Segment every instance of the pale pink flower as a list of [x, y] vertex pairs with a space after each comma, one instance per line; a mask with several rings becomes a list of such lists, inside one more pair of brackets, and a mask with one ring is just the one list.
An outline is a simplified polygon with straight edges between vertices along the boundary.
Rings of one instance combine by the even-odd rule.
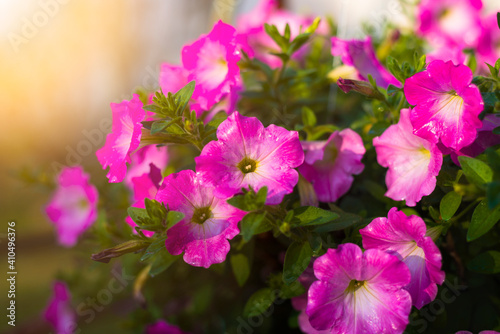
[[165, 169], [168, 163], [168, 151], [167, 146], [148, 145], [140, 149], [130, 157], [131, 161], [129, 168], [126, 175], [124, 179], [125, 184], [131, 189], [135, 188], [134, 187], [132, 180], [134, 178], [150, 172], [150, 164], [152, 164], [160, 170], [160, 172]]
[[417, 14], [418, 24], [417, 33], [428, 40], [432, 44], [439, 47], [453, 46], [457, 45], [463, 47], [473, 47], [481, 33], [481, 26], [480, 11], [482, 7], [482, 0], [422, 0], [417, 8]]
[[145, 111], [141, 108], [144, 106], [136, 93], [130, 101], [124, 101], [117, 104], [111, 103], [112, 114], [113, 118], [112, 132], [107, 135], [106, 142], [104, 146], [96, 152], [97, 157], [104, 169], [110, 166], [107, 175], [109, 182], [120, 182], [124, 179], [127, 169], [127, 163], [131, 163], [130, 156], [139, 146], [142, 134], [142, 122], [145, 117]]
[[354, 179], [353, 175], [361, 174], [365, 166], [361, 163], [365, 150], [361, 137], [351, 129], [345, 129], [332, 133], [327, 141], [311, 142], [303, 142], [302, 146], [305, 152], [305, 159], [303, 164], [299, 167], [299, 171], [304, 178], [312, 184], [320, 202], [333, 202], [345, 194], [350, 188]]
[[410, 273], [406, 265], [395, 256], [378, 249], [369, 249], [364, 252], [355, 244], [348, 243], [339, 245], [337, 249], [328, 249], [326, 254], [318, 258], [314, 263], [314, 273], [318, 280], [311, 285], [308, 292], [308, 302], [306, 310], [311, 326], [318, 330], [329, 330], [333, 333], [350, 333], [354, 334], [369, 333], [402, 333], [409, 322], [408, 318], [411, 308], [411, 299], [410, 294], [402, 288], [410, 282]]
[[389, 212], [387, 218], [383, 217], [374, 219], [371, 223], [360, 231], [365, 249], [379, 249], [385, 251], [396, 252], [409, 269], [411, 274], [411, 281], [404, 288], [410, 293], [413, 303], [418, 309], [434, 300], [437, 294], [437, 284], [442, 284], [445, 278], [445, 274], [441, 269], [442, 260], [440, 251], [434, 243], [431, 237], [426, 236], [426, 226], [424, 222], [420, 217], [413, 215], [407, 216], [396, 208], [392, 208]]
[[373, 138], [373, 144], [377, 154], [377, 161], [381, 166], [389, 168], [385, 179], [388, 190], [385, 195], [390, 198], [397, 201], [405, 200], [407, 206], [415, 206], [420, 201], [422, 197], [431, 194], [435, 188], [436, 184], [436, 178], [441, 168], [443, 156], [437, 145], [413, 134], [413, 130], [409, 116], [410, 111], [407, 109], [402, 109], [400, 113], [400, 119], [398, 123], [387, 128], [381, 136]]
[[59, 243], [64, 246], [70, 247], [75, 245], [79, 236], [93, 224], [97, 218], [97, 208], [98, 194], [97, 190], [93, 185], [89, 183], [89, 175], [84, 172], [82, 167], [79, 166], [70, 168], [69, 167], [63, 168], [58, 177], [58, 183], [57, 188], [50, 202], [46, 208], [46, 213], [50, 220], [55, 224]]
[[413, 128], [413, 133], [436, 144], [439, 140], [447, 147], [457, 150], [472, 143], [476, 137], [477, 128], [481, 128], [482, 122], [477, 118], [483, 109], [483, 101], [478, 88], [471, 83], [473, 76], [471, 70], [463, 64], [455, 65], [450, 61], [435, 60], [429, 64], [426, 70], [418, 73], [407, 79], [404, 86], [404, 92], [409, 104], [416, 106], [410, 110], [410, 118]]

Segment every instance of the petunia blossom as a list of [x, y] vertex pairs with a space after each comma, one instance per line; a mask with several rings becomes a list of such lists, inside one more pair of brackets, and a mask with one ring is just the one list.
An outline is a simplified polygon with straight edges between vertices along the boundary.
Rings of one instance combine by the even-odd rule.
[[159, 320], [153, 324], [147, 326], [145, 332], [145, 334], [187, 334], [189, 333], [183, 331], [178, 327], [170, 324], [163, 320]]
[[360, 174], [365, 167], [361, 161], [366, 150], [365, 149], [361, 138], [357, 133], [350, 129], [345, 129], [332, 133], [327, 141], [311, 142], [303, 142], [302, 146], [305, 151], [305, 161], [299, 168], [300, 174], [313, 185], [319, 201], [324, 202], [333, 202], [345, 194], [350, 188], [354, 179], [353, 175]]
[[431, 194], [435, 188], [436, 184], [436, 178], [441, 168], [443, 160], [443, 156], [437, 145], [427, 140], [414, 135], [409, 116], [410, 111], [407, 109], [402, 109], [400, 113], [400, 119], [398, 123], [387, 128], [381, 136], [373, 138], [373, 144], [377, 154], [377, 161], [381, 166], [389, 168], [385, 179], [388, 190], [385, 195], [390, 198], [397, 201], [405, 200], [407, 206], [415, 206], [420, 201], [422, 197]]
[[44, 319], [52, 325], [56, 334], [73, 334], [76, 327], [76, 313], [72, 307], [70, 301], [71, 298], [69, 290], [64, 282], [60, 281], [55, 281], [53, 287], [53, 294], [44, 313]]
[[298, 181], [298, 174], [295, 168], [302, 164], [305, 157], [296, 131], [289, 131], [281, 127], [271, 124], [266, 129], [256, 117], [245, 117], [235, 112], [219, 125], [217, 132], [218, 141], [212, 141], [204, 147], [199, 157], [195, 158], [197, 172], [201, 172], [201, 177], [205, 183], [215, 186], [214, 194], [219, 197], [224, 198], [230, 197], [250, 186], [257, 191], [264, 186], [268, 186], [268, 196], [265, 204], [279, 204], [283, 199], [284, 195], [291, 193]]
[[365, 249], [376, 249], [387, 251], [396, 252], [401, 259], [408, 267], [411, 273], [411, 280], [404, 288], [410, 293], [413, 305], [419, 309], [434, 300], [437, 294], [437, 284], [442, 284], [445, 278], [445, 274], [441, 269], [441, 254], [431, 237], [426, 236], [426, 226], [423, 220], [419, 217], [414, 215], [406, 216], [404, 212], [396, 210], [398, 208], [392, 208], [389, 212], [387, 218], [383, 217], [374, 219], [371, 223], [360, 231]]
[[398, 87], [401, 87], [401, 83], [386, 69], [382, 65], [376, 57], [371, 41], [371, 39], [368, 35], [365, 40], [346, 40], [335, 37], [331, 37], [332, 46], [331, 51], [333, 56], [340, 56], [342, 61], [345, 65], [354, 67], [357, 71], [357, 79], [368, 81], [368, 75], [371, 75], [379, 87], [387, 88], [391, 84]]
[[203, 182], [199, 175], [190, 170], [184, 170], [166, 177], [156, 195], [156, 199], [168, 206], [170, 210], [181, 212], [185, 215], [184, 219], [169, 229], [167, 233], [166, 248], [172, 255], [178, 255], [184, 252], [184, 261], [190, 265], [208, 268], [211, 264], [224, 262], [230, 247], [228, 240], [240, 233], [237, 224], [246, 213], [228, 204], [225, 199], [218, 198], [214, 196], [213, 188]]
[[439, 140], [447, 147], [457, 150], [472, 143], [476, 137], [477, 130], [482, 124], [478, 117], [483, 109], [483, 101], [478, 87], [471, 83], [473, 76], [472, 71], [463, 64], [455, 65], [450, 61], [435, 60], [430, 63], [425, 71], [420, 72], [407, 79], [404, 86], [404, 92], [409, 104], [416, 106], [410, 110], [410, 118], [413, 128], [413, 133], [436, 144]]
[[482, 31], [475, 47], [477, 60], [478, 70], [482, 73], [489, 74], [489, 70], [486, 64], [487, 63], [493, 66], [495, 65], [496, 61], [500, 56], [500, 29], [498, 28], [497, 17], [496, 13], [493, 13], [482, 19]]
[[318, 280], [311, 285], [308, 292], [308, 302], [306, 310], [311, 326], [318, 330], [329, 330], [333, 333], [402, 333], [409, 322], [408, 318], [411, 308], [411, 299], [410, 294], [402, 288], [410, 282], [410, 272], [404, 263], [399, 260], [396, 256], [378, 249], [369, 249], [364, 252], [355, 244], [348, 243], [339, 245], [337, 249], [328, 249], [326, 254], [318, 258], [314, 263], [314, 273]]
[[428, 40], [432, 44], [440, 47], [453, 46], [470, 47], [474, 46], [481, 33], [481, 24], [480, 11], [482, 7], [482, 0], [422, 0], [417, 7], [417, 33]]
[[107, 135], [106, 142], [104, 146], [96, 152], [97, 158], [105, 170], [109, 165], [109, 170], [107, 174], [109, 181], [113, 183], [120, 182], [124, 179], [127, 169], [127, 163], [131, 163], [130, 156], [139, 146], [142, 133], [142, 122], [145, 117], [145, 111], [141, 108], [144, 106], [136, 93], [130, 101], [124, 101], [118, 104], [112, 103], [111, 105], [113, 121], [111, 133]]
[[79, 166], [70, 168], [69, 167], [63, 168], [58, 177], [58, 183], [57, 188], [50, 202], [46, 208], [46, 213], [49, 219], [55, 224], [59, 243], [64, 246], [70, 247], [75, 245], [79, 236], [94, 223], [97, 217], [97, 208], [98, 194], [97, 190], [93, 185], [89, 183], [89, 175], [84, 172], [82, 167]]
[[196, 86], [192, 98], [199, 104], [201, 109], [208, 110], [223, 97], [231, 93], [231, 88], [237, 84], [239, 79], [240, 71], [237, 63], [241, 57], [236, 37], [237, 36], [235, 28], [219, 20], [214, 26], [210, 33], [202, 36], [192, 44], [184, 46], [182, 50], [182, 60], [183, 68], [188, 72], [187, 81], [196, 80]]
[[129, 168], [126, 175], [124, 179], [125, 184], [131, 189], [135, 188], [132, 179], [134, 178], [150, 172], [150, 164], [152, 164], [161, 171], [165, 169], [167, 165], [168, 161], [168, 151], [167, 146], [161, 146], [149, 145], [140, 149], [130, 157], [131, 161]]
[[[145, 208], [145, 198], [154, 199], [159, 188], [162, 180], [161, 170], [151, 163], [149, 167], [150, 168], [149, 172], [143, 174], [132, 178], [133, 191], [134, 195], [134, 202], [131, 207], [141, 208]], [[138, 225], [128, 215], [125, 220], [127, 224], [133, 228]], [[151, 231], [142, 230], [145, 236], [150, 237], [155, 233]]]

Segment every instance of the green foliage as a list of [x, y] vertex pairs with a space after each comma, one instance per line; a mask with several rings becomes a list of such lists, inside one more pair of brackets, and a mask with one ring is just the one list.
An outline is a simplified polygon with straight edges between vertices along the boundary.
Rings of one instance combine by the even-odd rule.
[[306, 242], [294, 242], [289, 246], [285, 256], [284, 268], [283, 273], [283, 280], [287, 285], [295, 281], [309, 265], [313, 252], [309, 243], [310, 242], [304, 241]]
[[489, 209], [486, 200], [482, 200], [477, 206], [473, 212], [469, 228], [467, 234], [467, 240], [471, 241], [478, 238], [488, 232], [500, 219], [500, 205], [498, 205], [493, 209]]

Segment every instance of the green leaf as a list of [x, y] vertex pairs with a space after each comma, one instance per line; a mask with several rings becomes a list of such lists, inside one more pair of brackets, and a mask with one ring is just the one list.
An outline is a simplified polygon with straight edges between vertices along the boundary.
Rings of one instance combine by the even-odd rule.
[[339, 217], [337, 213], [327, 210], [321, 209], [317, 207], [311, 206], [303, 206], [305, 207], [300, 207], [293, 210], [294, 216], [293, 223], [299, 226], [309, 226], [320, 225], [331, 222]]
[[248, 300], [244, 308], [243, 312], [243, 316], [247, 317], [251, 317], [256, 316], [264, 312], [271, 306], [275, 299], [275, 294], [272, 288], [262, 288], [254, 293]]
[[252, 212], [243, 217], [241, 221], [241, 233], [245, 242], [249, 241], [253, 235], [258, 234], [269, 231], [272, 227], [268, 224], [265, 218], [265, 212], [262, 213]]
[[386, 61], [387, 63], [387, 67], [392, 74], [401, 82], [404, 82], [405, 80], [404, 74], [397, 60], [394, 58], [390, 56], [388, 56]]
[[133, 207], [129, 207], [127, 210], [128, 215], [129, 215], [136, 224], [140, 226], [140, 225], [145, 223], [149, 220], [149, 216], [146, 209]]
[[290, 284], [296, 280], [308, 266], [310, 262], [313, 252], [310, 246], [309, 242], [299, 242], [295, 241], [289, 246], [285, 256], [283, 275], [283, 280], [286, 284]]
[[107, 263], [112, 259], [123, 255], [129, 253], [138, 251], [144, 249], [150, 245], [150, 241], [146, 240], [130, 240], [115, 246], [111, 248], [106, 249], [96, 254], [92, 254], [91, 259], [98, 262]]
[[469, 57], [468, 63], [467, 65], [471, 70], [473, 73], [476, 70], [477, 66], [477, 62], [475, 54], [471, 54]]
[[169, 253], [164, 246], [156, 255], [154, 258], [154, 261], [150, 270], [150, 275], [153, 277], [159, 274], [167, 269], [177, 260], [182, 256], [180, 255], [174, 256]]
[[167, 238], [166, 234], [165, 236], [158, 237], [154, 239], [154, 240], [149, 246], [144, 253], [140, 260], [140, 261], [144, 261], [150, 258], [163, 249], [165, 249], [165, 242]]
[[437, 221], [441, 220], [440, 215], [440, 214], [434, 207], [430, 206], [429, 207], [429, 212], [432, 218], [436, 221]]
[[481, 187], [485, 184], [491, 182], [493, 178], [493, 172], [487, 164], [480, 160], [464, 156], [459, 156], [458, 159], [461, 165], [463, 171], [469, 181]]
[[174, 97], [173, 97], [177, 107], [179, 111], [178, 116], [182, 115], [182, 111], [184, 110], [191, 98], [194, 91], [196, 85], [195, 81], [191, 81], [182, 88], [177, 92], [175, 93]]
[[265, 203], [267, 196], [267, 187], [262, 187], [257, 193], [252, 189], [249, 190], [243, 189], [243, 195], [237, 195], [227, 200], [227, 203], [241, 210], [249, 212], [258, 210], [262, 209]]
[[476, 239], [480, 237], [489, 231], [500, 219], [500, 205], [498, 205], [492, 210], [488, 208], [487, 200], [485, 199], [478, 204], [473, 213], [467, 234], [467, 241], [471, 241]]
[[175, 211], [170, 211], [167, 213], [166, 220], [167, 225], [166, 223], [167, 230], [182, 220], [185, 216], [183, 213]]
[[232, 255], [230, 258], [230, 262], [232, 267], [233, 273], [237, 281], [239, 286], [241, 287], [244, 285], [248, 278], [250, 274], [250, 266], [248, 258], [243, 254], [235, 254], [237, 255]]
[[493, 78], [497, 78], [499, 73], [499, 70], [495, 67], [487, 63], [485, 63], [488, 67]]
[[308, 107], [303, 107], [302, 110], [302, 120], [304, 125], [307, 126], [313, 127], [315, 126], [317, 121], [315, 113]]
[[288, 285], [284, 284], [281, 286], [280, 293], [280, 297], [284, 299], [288, 299], [299, 296], [307, 292], [307, 291], [299, 281], [294, 281], [294, 282]]
[[279, 32], [276, 26], [265, 23], [264, 26], [266, 32], [276, 43], [281, 49], [285, 51], [288, 49], [289, 45], [289, 41], [284, 38]]
[[495, 208], [496, 206], [500, 204], [500, 181], [494, 181], [489, 184], [488, 185], [486, 189], [486, 194], [487, 198], [488, 206], [491, 209]]
[[500, 71], [500, 59], [499, 57], [495, 63], [495, 68]]
[[488, 274], [495, 274], [500, 272], [500, 252], [496, 251], [489, 251], [479, 255], [472, 260], [467, 264], [468, 269], [479, 273]]
[[440, 208], [441, 218], [446, 221], [450, 219], [451, 219], [458, 209], [461, 203], [462, 197], [462, 196], [454, 191], [451, 191], [446, 194], [442, 199], [440, 203]]

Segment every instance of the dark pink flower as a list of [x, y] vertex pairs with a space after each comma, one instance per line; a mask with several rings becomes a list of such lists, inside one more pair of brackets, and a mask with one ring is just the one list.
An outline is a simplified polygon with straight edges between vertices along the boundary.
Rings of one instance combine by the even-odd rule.
[[79, 166], [71, 168], [65, 167], [58, 176], [58, 185], [56, 191], [46, 209], [46, 213], [49, 218], [56, 226], [58, 241], [63, 246], [70, 247], [75, 245], [79, 236], [94, 223], [97, 218], [97, 209], [98, 193], [96, 188], [89, 183], [89, 175], [84, 172], [82, 167]]
[[478, 117], [483, 109], [483, 101], [478, 88], [471, 82], [473, 77], [471, 69], [464, 65], [455, 65], [450, 61], [446, 62], [439, 60], [435, 60], [428, 65], [427, 70], [417, 73], [406, 80], [404, 88], [405, 95], [409, 103], [416, 106], [409, 111], [414, 134], [437, 144], [439, 140], [447, 147], [457, 150], [472, 143], [476, 137], [477, 128], [480, 128], [482, 124]]
[[64, 282], [56, 281], [53, 287], [53, 294], [44, 313], [44, 317], [53, 327], [56, 333], [57, 334], [73, 334], [76, 327], [76, 314], [74, 310], [71, 306], [70, 300], [71, 298], [69, 290]]
[[439, 173], [443, 160], [443, 156], [437, 145], [413, 134], [413, 130], [409, 116], [410, 111], [407, 109], [401, 109], [399, 124], [392, 125], [379, 137], [374, 137], [373, 142], [377, 155], [377, 161], [381, 166], [389, 168], [386, 177], [386, 183], [388, 190], [385, 195], [390, 198], [397, 201], [405, 200], [407, 206], [415, 206], [420, 201], [422, 197], [431, 194], [435, 188], [436, 184], [436, 177]]
[[442, 47], [458, 45], [464, 47], [473, 47], [481, 33], [481, 25], [480, 12], [482, 5], [481, 0], [422, 0], [417, 8], [417, 12], [418, 24], [417, 33], [425, 38], [434, 45]]
[[212, 141], [204, 147], [199, 157], [195, 158], [197, 172], [201, 172], [201, 177], [204, 182], [215, 186], [214, 195], [223, 198], [228, 198], [240, 192], [242, 188], [252, 187], [257, 191], [264, 186], [268, 186], [267, 204], [280, 204], [285, 194], [291, 193], [298, 181], [298, 174], [295, 168], [302, 164], [304, 156], [296, 131], [289, 131], [281, 127], [272, 124], [265, 128], [257, 118], [241, 116], [238, 112], [234, 112], [218, 127], [217, 134], [218, 141]]
[[170, 324], [163, 320], [159, 320], [153, 324], [147, 326], [146, 329], [145, 333], [148, 334], [187, 334], [189, 333], [183, 331], [176, 326]]
[[478, 129], [477, 136], [473, 143], [463, 148], [458, 151], [452, 151], [450, 155], [453, 161], [459, 166], [458, 156], [462, 156], [475, 157], [482, 153], [489, 147], [500, 144], [500, 136], [492, 133], [493, 129], [500, 126], [500, 115], [496, 114], [489, 114], [484, 117], [483, 122], [482, 128]]
[[445, 274], [441, 269], [441, 264], [442, 260], [440, 251], [434, 243], [431, 237], [426, 237], [426, 226], [424, 222], [420, 217], [413, 215], [408, 217], [402, 211], [398, 211], [397, 208], [392, 208], [389, 212], [387, 218], [383, 217], [374, 219], [371, 223], [360, 231], [365, 249], [379, 249], [379, 250], [396, 252], [408, 267], [411, 273], [411, 280], [404, 288], [410, 293], [413, 303], [418, 309], [435, 299], [437, 292], [437, 284], [442, 284], [445, 278]]
[[106, 142], [104, 146], [96, 152], [97, 158], [105, 170], [109, 165], [109, 170], [107, 176], [110, 182], [120, 182], [124, 179], [127, 169], [126, 163], [130, 163], [130, 154], [134, 152], [139, 146], [142, 133], [142, 122], [145, 117], [145, 111], [141, 108], [144, 106], [136, 93], [130, 101], [124, 101], [118, 104], [111, 103], [113, 119], [112, 132], [107, 135]]
[[320, 202], [334, 202], [349, 190], [354, 179], [353, 175], [361, 174], [365, 166], [361, 163], [365, 150], [361, 137], [355, 132], [350, 129], [346, 129], [332, 133], [327, 141], [313, 142], [303, 142], [302, 146], [305, 151], [305, 162], [298, 168], [302, 176], [312, 184]]
[[202, 35], [198, 40], [191, 44], [183, 47], [182, 52], [182, 62], [184, 69], [188, 72], [187, 81], [196, 80], [196, 87], [192, 97], [200, 106], [204, 110], [209, 110], [213, 105], [221, 100], [223, 96], [227, 95], [231, 92], [231, 88], [238, 83], [240, 70], [237, 64], [241, 57], [236, 38], [236, 31], [234, 27], [219, 21], [214, 26], [211, 32], [207, 35]]
[[146, 173], [149, 173], [151, 168], [149, 164], [152, 164], [160, 170], [160, 172], [165, 169], [168, 163], [168, 151], [167, 146], [161, 146], [149, 145], [140, 149], [130, 157], [131, 161], [129, 168], [126, 175], [124, 179], [125, 184], [132, 190], [134, 186], [132, 179], [136, 177], [141, 176]]
[[170, 93], [174, 94], [182, 88], [189, 82], [188, 79], [189, 72], [183, 67], [179, 65], [174, 65], [167, 63], [163, 63], [160, 68], [159, 81], [160, 86], [164, 94]]
[[345, 40], [335, 37], [331, 37], [332, 46], [331, 51], [333, 56], [340, 56], [343, 63], [346, 65], [354, 67], [357, 71], [358, 80], [368, 80], [368, 75], [371, 75], [378, 85], [386, 89], [390, 84], [401, 88], [401, 83], [387, 70], [382, 65], [376, 57], [371, 41], [369, 36], [364, 40]]
[[199, 175], [190, 170], [185, 170], [168, 176], [164, 179], [155, 199], [164, 203], [171, 210], [181, 212], [185, 215], [184, 219], [169, 229], [167, 233], [166, 248], [172, 255], [178, 255], [184, 252], [184, 259], [186, 263], [195, 266], [201, 266], [206, 268], [215, 263], [220, 263], [224, 261], [231, 245], [227, 242], [239, 233], [237, 224], [246, 213], [228, 204], [225, 199], [215, 197], [211, 186], [203, 182]]
[[312, 284], [308, 292], [308, 302], [306, 312], [312, 327], [318, 330], [329, 330], [333, 333], [402, 333], [409, 322], [408, 318], [411, 308], [411, 296], [403, 288], [410, 280], [410, 273], [406, 265], [395, 256], [378, 249], [370, 249], [364, 252], [355, 244], [348, 243], [339, 245], [337, 249], [329, 249], [325, 255], [319, 257], [314, 263], [314, 273], [318, 280]]
[[500, 58], [500, 30], [498, 26], [496, 13], [489, 15], [482, 19], [482, 30], [481, 35], [477, 41], [476, 49], [476, 53], [478, 68], [481, 73], [489, 74], [489, 70], [485, 62], [493, 66], [495, 65], [497, 59]]

